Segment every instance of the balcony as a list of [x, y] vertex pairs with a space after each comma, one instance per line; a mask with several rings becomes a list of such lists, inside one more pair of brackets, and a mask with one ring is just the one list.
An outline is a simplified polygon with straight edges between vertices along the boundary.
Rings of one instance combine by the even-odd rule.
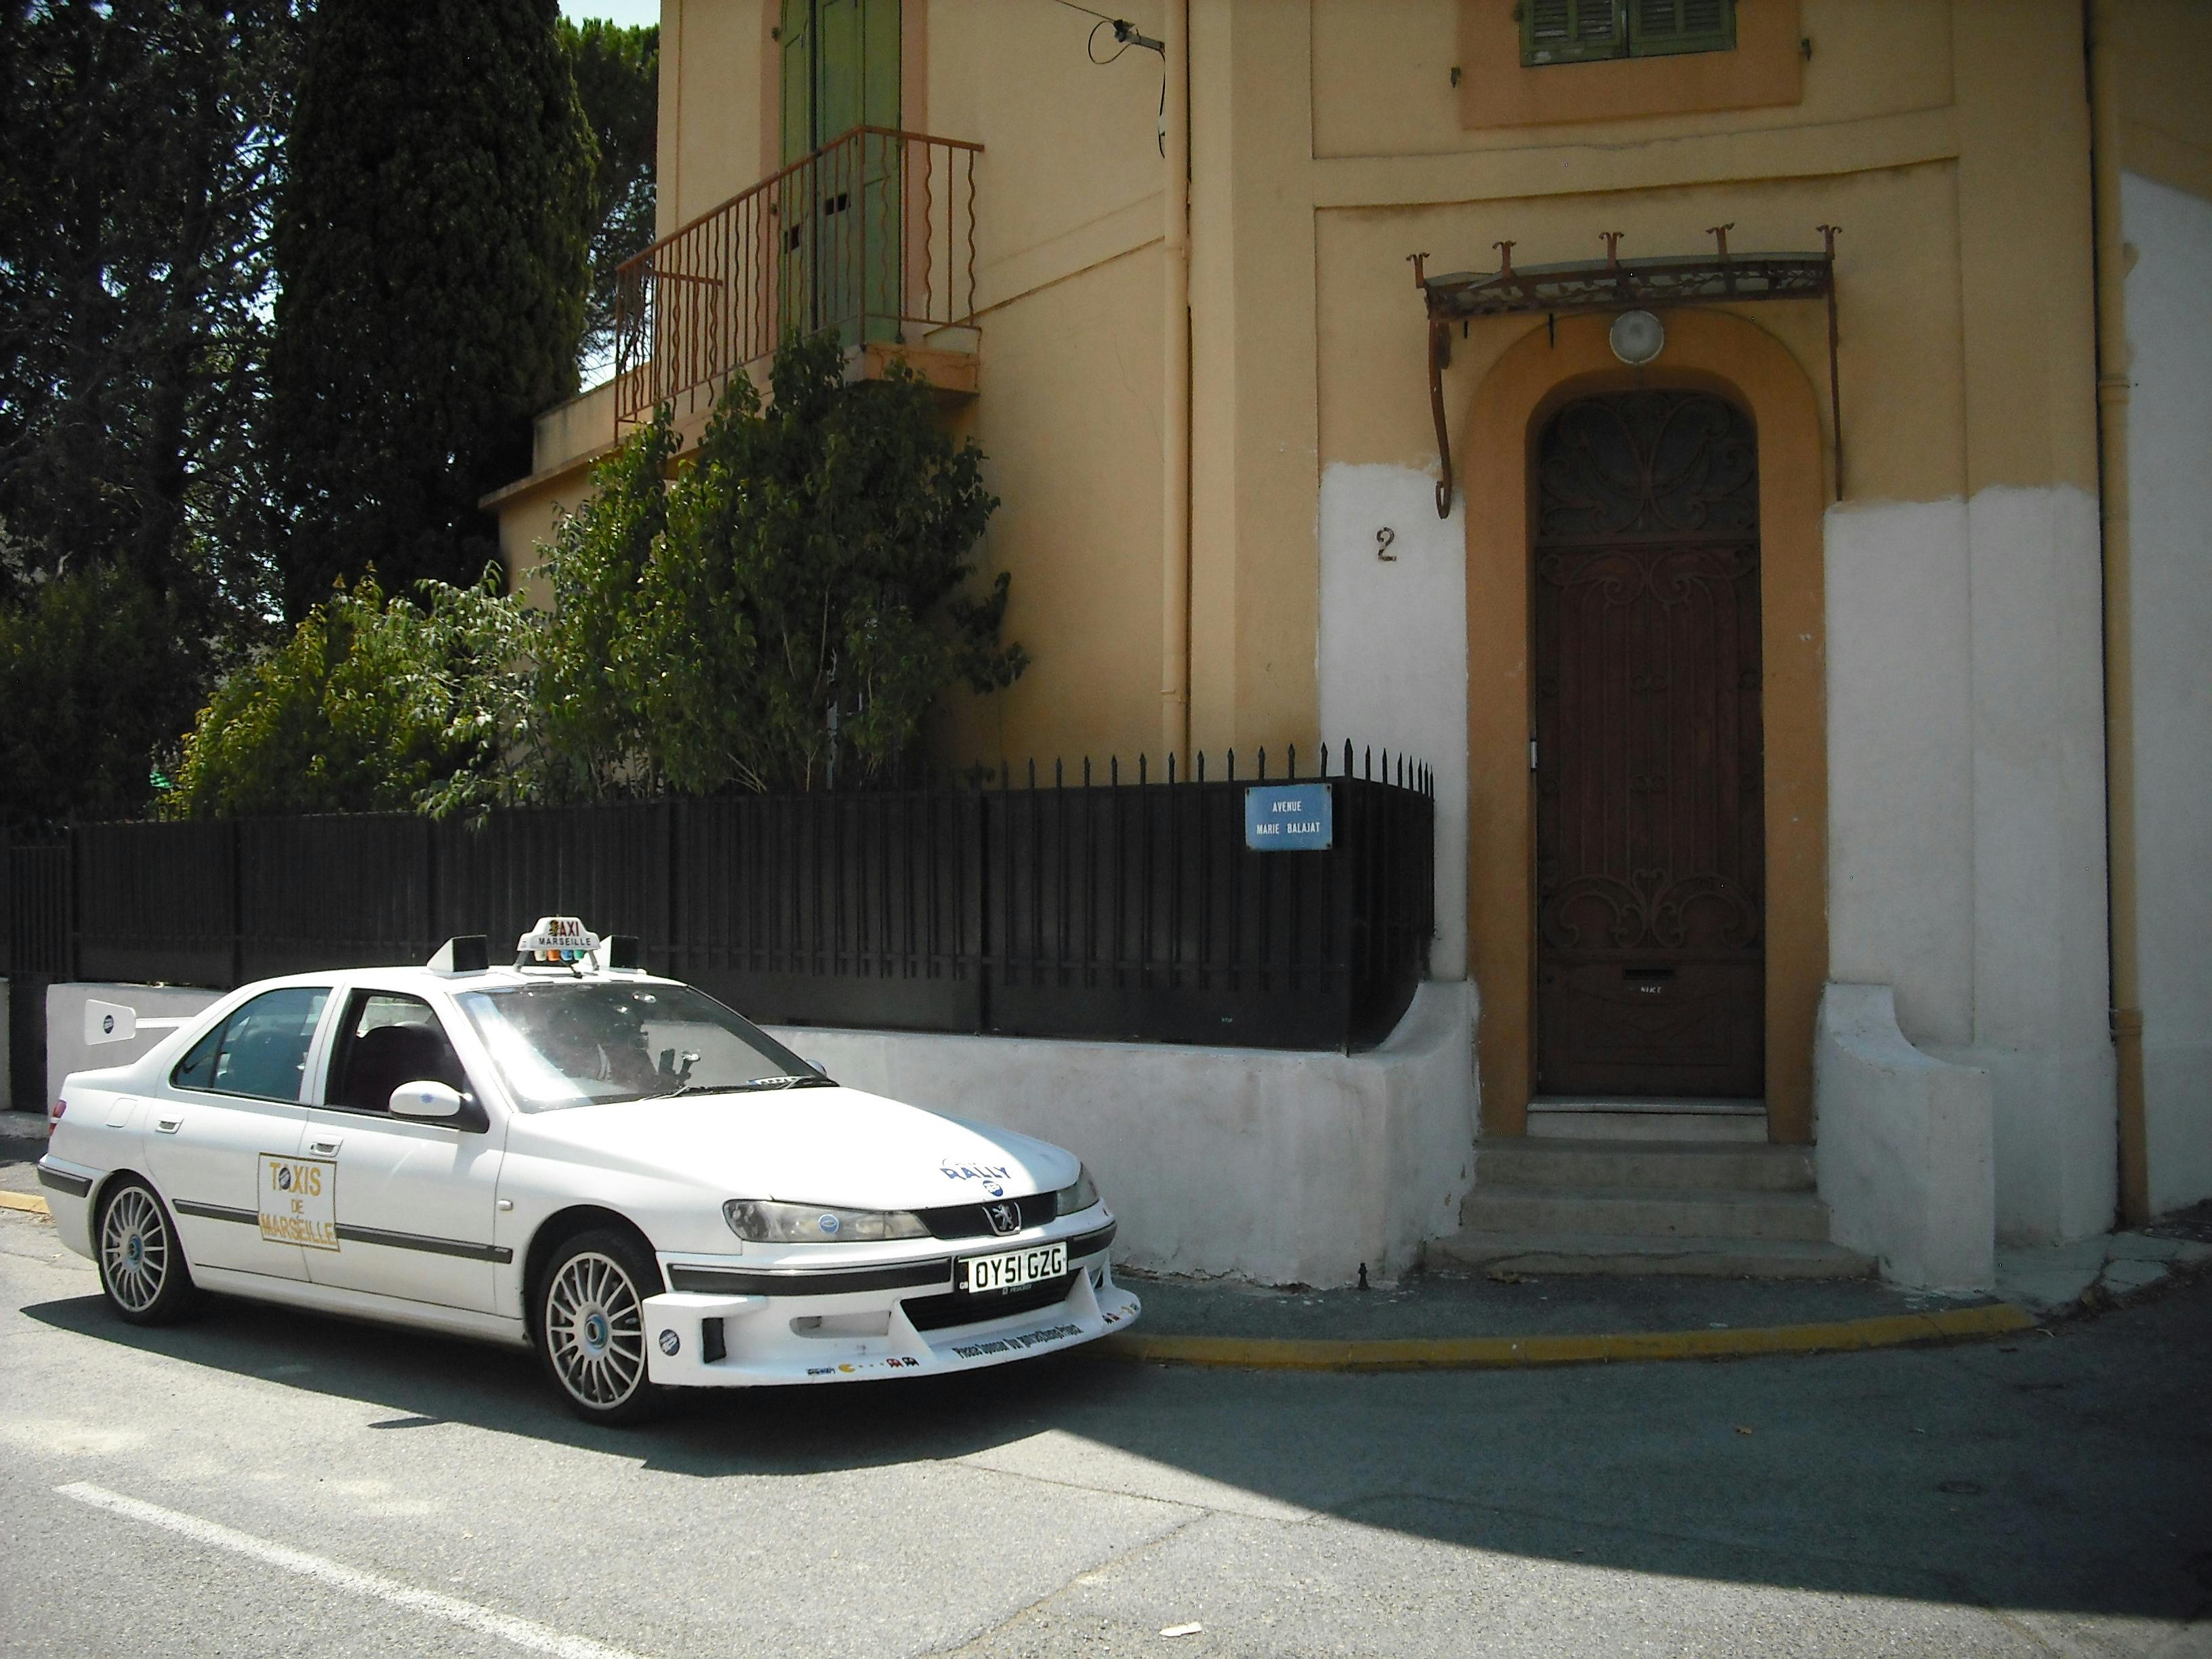
[[665, 403], [680, 417], [708, 408], [732, 374], [766, 363], [786, 331], [835, 329], [865, 374], [878, 374], [888, 356], [908, 356], [941, 391], [974, 392], [975, 163], [981, 144], [861, 125], [674, 231], [620, 267], [614, 389], [616, 430], [647, 420]]

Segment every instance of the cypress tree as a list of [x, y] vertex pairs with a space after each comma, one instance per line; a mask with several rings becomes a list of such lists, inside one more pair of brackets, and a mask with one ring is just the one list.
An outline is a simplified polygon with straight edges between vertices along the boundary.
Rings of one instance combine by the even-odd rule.
[[269, 415], [291, 528], [283, 580], [286, 615], [296, 619], [330, 593], [332, 580], [374, 567], [392, 592], [424, 577], [470, 584], [497, 550], [493, 524], [476, 506], [483, 494], [529, 471], [531, 416], [575, 391], [574, 356], [589, 278], [587, 232], [595, 154], [556, 24], [556, 0], [319, 0], [308, 27], [289, 149], [289, 176], [275, 241], [281, 282]]

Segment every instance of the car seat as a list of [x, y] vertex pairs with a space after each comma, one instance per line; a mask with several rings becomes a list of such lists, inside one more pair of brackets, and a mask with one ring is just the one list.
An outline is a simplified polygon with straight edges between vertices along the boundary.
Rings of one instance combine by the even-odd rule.
[[404, 1084], [434, 1079], [464, 1092], [469, 1085], [449, 1042], [440, 1030], [421, 1024], [377, 1026], [360, 1035], [351, 1045], [341, 1098], [334, 1103], [354, 1109], [386, 1112], [392, 1091]]

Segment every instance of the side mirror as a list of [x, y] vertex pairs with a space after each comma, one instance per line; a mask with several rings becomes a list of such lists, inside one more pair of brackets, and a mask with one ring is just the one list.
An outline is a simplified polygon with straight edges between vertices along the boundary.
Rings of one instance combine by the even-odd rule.
[[447, 1120], [458, 1118], [463, 1111], [463, 1097], [451, 1086], [434, 1079], [406, 1083], [392, 1091], [388, 1102], [389, 1111], [395, 1116], [419, 1119]]

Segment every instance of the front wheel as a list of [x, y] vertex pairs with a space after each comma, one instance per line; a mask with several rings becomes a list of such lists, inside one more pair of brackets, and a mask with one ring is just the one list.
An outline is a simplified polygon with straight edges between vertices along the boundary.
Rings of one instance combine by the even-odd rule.
[[112, 1308], [122, 1318], [133, 1324], [156, 1325], [174, 1322], [191, 1310], [198, 1297], [168, 1212], [153, 1189], [134, 1178], [117, 1183], [102, 1199], [95, 1224], [96, 1258], [101, 1287]]
[[660, 1392], [647, 1380], [643, 1300], [658, 1288], [658, 1273], [652, 1256], [628, 1236], [605, 1229], [581, 1233], [564, 1244], [539, 1281], [534, 1330], [541, 1360], [571, 1408], [587, 1421], [630, 1424], [647, 1419], [659, 1408]]

